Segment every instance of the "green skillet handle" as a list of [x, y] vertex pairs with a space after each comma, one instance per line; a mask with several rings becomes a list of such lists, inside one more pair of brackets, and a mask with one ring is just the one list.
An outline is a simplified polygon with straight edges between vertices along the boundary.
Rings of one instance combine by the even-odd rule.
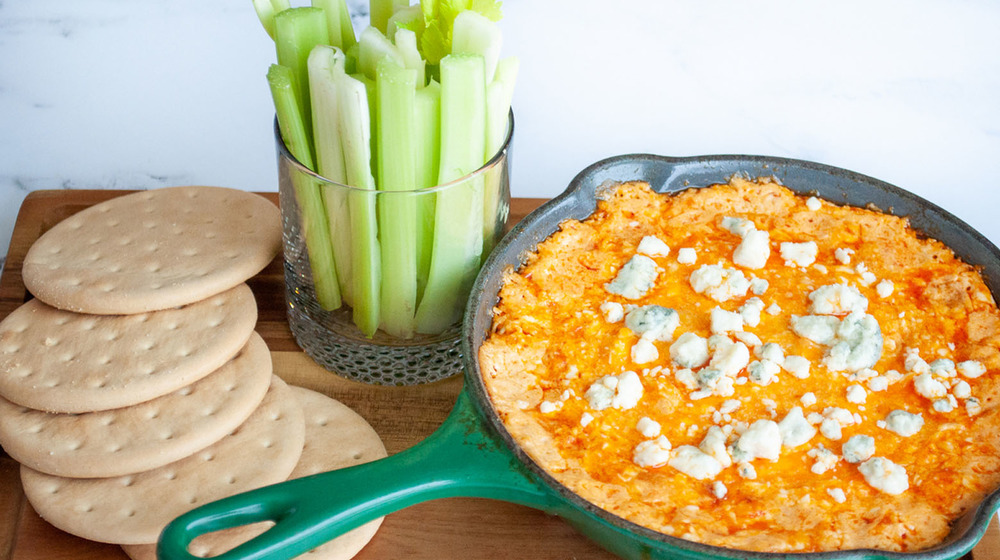
[[554, 505], [554, 494], [527, 476], [518, 460], [492, 436], [477, 415], [467, 393], [463, 390], [447, 420], [428, 438], [412, 448], [378, 461], [289, 481], [244, 493], [202, 506], [177, 518], [164, 529], [158, 544], [157, 556], [161, 560], [194, 560], [186, 548], [195, 537], [218, 530], [272, 520], [275, 525], [259, 536], [215, 558], [219, 560], [277, 560], [293, 558], [369, 521], [417, 503], [445, 497], [478, 497], [498, 499], [546, 510]]

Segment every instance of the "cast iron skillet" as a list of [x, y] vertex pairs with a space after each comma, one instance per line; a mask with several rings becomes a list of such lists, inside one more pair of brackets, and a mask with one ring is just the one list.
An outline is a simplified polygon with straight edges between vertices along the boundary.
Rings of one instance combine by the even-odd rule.
[[196, 536], [229, 527], [267, 520], [276, 522], [274, 528], [216, 559], [290, 559], [370, 520], [420, 502], [445, 497], [485, 497], [522, 504], [556, 514], [613, 553], [629, 559], [654, 558], [712, 559], [733, 558], [771, 559], [803, 556], [809, 559], [876, 559], [923, 560], [956, 558], [968, 552], [982, 536], [1000, 503], [1000, 490], [995, 491], [955, 523], [949, 537], [935, 548], [915, 553], [889, 553], [869, 549], [792, 555], [747, 552], [699, 544], [654, 532], [593, 506], [556, 481], [529, 458], [508, 435], [491, 402], [481, 378], [477, 354], [490, 326], [504, 269], [521, 265], [523, 255], [556, 230], [562, 220], [586, 218], [596, 208], [597, 194], [608, 183], [642, 179], [658, 191], [667, 192], [724, 182], [733, 175], [773, 176], [789, 187], [840, 204], [875, 207], [889, 213], [908, 217], [915, 228], [949, 246], [965, 261], [979, 267], [991, 292], [1000, 294], [1000, 252], [992, 243], [945, 210], [891, 185], [853, 172], [809, 162], [759, 156], [714, 156], [675, 158], [647, 155], [626, 155], [599, 161], [581, 172], [563, 194], [543, 205], [514, 227], [488, 258], [476, 282], [466, 311], [463, 332], [465, 384], [449, 417], [435, 433], [413, 448], [376, 462], [286, 482], [205, 505], [176, 519], [163, 532], [157, 549], [161, 560], [192, 559], [185, 548]]

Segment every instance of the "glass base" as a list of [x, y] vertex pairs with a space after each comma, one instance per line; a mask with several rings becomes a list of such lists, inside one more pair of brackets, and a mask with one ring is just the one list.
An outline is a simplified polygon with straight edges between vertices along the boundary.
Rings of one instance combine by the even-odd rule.
[[432, 382], [459, 374], [462, 370], [460, 335], [462, 325], [456, 324], [440, 335], [417, 335], [411, 339], [401, 339], [389, 336], [379, 330], [371, 340], [364, 336], [351, 320], [352, 309], [346, 305], [334, 311], [326, 311], [318, 305], [310, 284], [302, 279], [286, 261], [285, 271], [287, 312], [290, 328], [297, 343], [310, 358], [323, 367], [346, 378], [364, 383], [382, 385], [414, 385]]

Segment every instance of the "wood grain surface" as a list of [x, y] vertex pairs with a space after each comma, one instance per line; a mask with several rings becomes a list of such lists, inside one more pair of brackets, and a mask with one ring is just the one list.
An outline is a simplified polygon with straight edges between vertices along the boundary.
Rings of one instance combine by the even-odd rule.
[[[371, 543], [357, 556], [358, 560], [396, 558], [436, 560], [458, 558], [495, 559], [520, 558], [592, 560], [613, 558], [559, 519], [529, 508], [492, 500], [455, 498], [422, 503], [389, 515]], [[462, 385], [460, 376], [418, 387], [376, 387], [345, 380], [319, 367], [300, 351], [288, 329], [285, 313], [282, 268], [279, 257], [249, 283], [257, 298], [259, 313], [257, 329], [271, 349], [276, 373], [291, 383], [321, 391], [347, 404], [368, 420], [383, 439], [390, 455], [419, 443], [444, 421]], [[62, 532], [40, 519], [23, 497], [16, 462], [0, 450], [0, 560], [123, 560], [127, 558], [116, 545], [93, 543]], [[23, 202], [14, 228], [7, 260], [0, 281], [0, 320], [29, 298], [21, 280], [21, 268], [26, 251], [35, 239], [61, 220], [89, 206], [129, 191], [91, 190], [33, 191]], [[982, 542], [962, 560], [1000, 560], [1000, 529], [995, 518]], [[540, 199], [513, 199], [510, 224], [515, 223], [544, 201]], [[276, 192], [263, 194], [277, 204]]]

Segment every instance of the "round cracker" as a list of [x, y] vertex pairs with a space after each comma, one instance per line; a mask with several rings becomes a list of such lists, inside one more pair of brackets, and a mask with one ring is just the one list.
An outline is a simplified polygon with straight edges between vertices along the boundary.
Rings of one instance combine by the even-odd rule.
[[29, 502], [42, 518], [63, 531], [94, 541], [121, 544], [141, 544], [155, 541], [166, 524], [178, 516], [198, 506], [238, 493], [286, 480], [296, 465], [303, 449], [305, 426], [302, 408], [288, 386], [276, 376], [272, 375], [270, 388], [262, 403], [246, 421], [230, 435], [189, 457], [143, 473], [110, 478], [74, 479], [45, 474], [21, 465], [21, 480]]
[[[309, 389], [292, 387], [303, 407], [306, 420], [306, 439], [303, 453], [290, 478], [297, 478], [377, 460], [387, 456], [385, 448], [377, 433], [360, 415], [338, 401]], [[372, 538], [381, 524], [383, 518], [377, 518], [298, 557], [311, 560], [346, 560], [356, 555]], [[217, 556], [260, 534], [269, 527], [271, 523], [260, 523], [204, 535], [194, 540], [189, 547], [190, 553], [197, 557], [207, 558]], [[134, 560], [156, 560], [156, 543], [143, 545], [123, 545], [124, 552]]]
[[88, 208], [64, 220], [42, 235], [30, 248], [25, 257], [22, 272], [24, 284], [33, 295], [54, 307], [89, 314], [135, 314], [185, 305], [227, 290], [249, 279], [265, 267], [279, 253], [281, 241], [281, 222], [279, 208], [259, 195], [229, 188], [199, 186], [162, 188], [118, 197]]
[[253, 333], [246, 346], [232, 359], [213, 373], [191, 385], [159, 398], [133, 406], [106, 411], [77, 414], [48, 413], [25, 408], [0, 398], [0, 444], [17, 461], [39, 471], [59, 476], [79, 478], [112, 477], [150, 470], [184, 458], [220, 440], [244, 422], [262, 401], [270, 383], [272, 364], [267, 346], [259, 334]]
[[253, 294], [245, 283], [225, 292], [183, 307], [142, 314], [110, 316], [78, 314], [54, 308], [34, 299], [22, 305], [0, 323], [0, 395], [14, 403], [37, 410], [74, 413], [113, 409], [145, 402], [187, 386], [221, 367], [245, 345], [256, 325], [257, 309]]

